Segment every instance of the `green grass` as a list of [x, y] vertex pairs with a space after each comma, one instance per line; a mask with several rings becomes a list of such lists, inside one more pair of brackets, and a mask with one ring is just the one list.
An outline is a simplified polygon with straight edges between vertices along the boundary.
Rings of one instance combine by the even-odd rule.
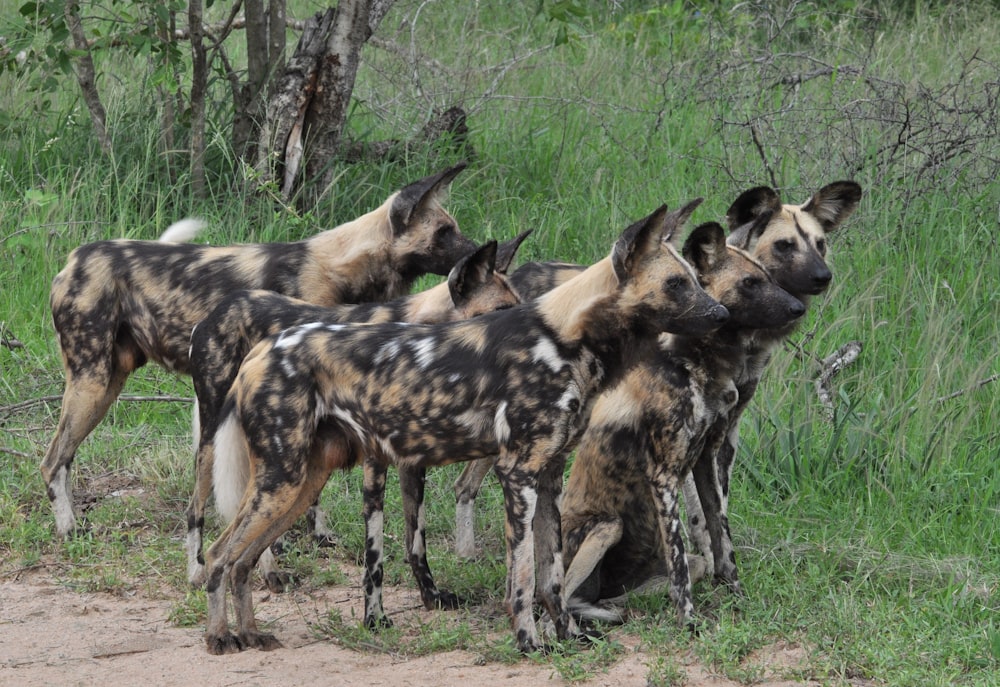
[[[474, 158], [454, 185], [449, 206], [465, 232], [478, 241], [535, 227], [521, 259], [597, 260], [624, 226], [658, 205], [706, 197], [693, 222], [719, 219], [740, 190], [775, 182], [789, 201], [800, 202], [824, 182], [854, 177], [866, 191], [856, 217], [830, 237], [834, 286], [815, 302], [802, 328], [775, 357], [743, 425], [730, 517], [747, 597], [737, 602], [705, 585], [695, 591], [707, 628], [695, 639], [677, 630], [666, 598], [634, 599], [634, 617], [589, 651], [567, 646], [542, 659], [568, 681], [599, 673], [621, 657], [626, 638], [644, 651], [650, 685], [684, 684], [680, 652], [691, 651], [714, 670], [748, 684], [763, 676], [754, 654], [779, 644], [801, 648], [805, 661], [784, 669], [788, 677], [837, 685], [860, 679], [888, 685], [990, 685], [999, 682], [1000, 488], [994, 465], [1000, 452], [1000, 281], [997, 84], [999, 20], [993, 4], [841, 2], [823, 8], [803, 3], [616, 3], [580, 3], [586, 12], [568, 24], [534, 13], [534, 5], [475, 4], [480, 14], [448, 4], [399, 4], [378, 35], [409, 46], [402, 19], [412, 19], [421, 91], [413, 83], [414, 64], [389, 51], [366, 47], [349, 133], [370, 140], [413, 133], [433, 107], [461, 104], [468, 110]], [[245, 192], [244, 175], [227, 148], [226, 92], [215, 91], [210, 129], [208, 197], [190, 197], [183, 153], [161, 150], [157, 102], [117, 76], [102, 81], [116, 153], [102, 158], [73, 80], [50, 92], [32, 91], [33, 75], [5, 71], [0, 83], [0, 322], [24, 347], [0, 349], [0, 574], [45, 563], [65, 585], [81, 590], [165, 594], [176, 600], [173, 623], [196, 628], [204, 622], [204, 596], [187, 590], [181, 541], [192, 476], [189, 403], [121, 400], [81, 448], [72, 473], [78, 498], [90, 493], [89, 534], [65, 543], [56, 540], [38, 465], [58, 416], [63, 375], [46, 303], [50, 281], [75, 245], [104, 237], [155, 238], [171, 220], [194, 214], [210, 220], [209, 242], [292, 240], [355, 217], [375, 206], [400, 185], [457, 160], [430, 150], [394, 164], [342, 165], [335, 186], [313, 208], [296, 208]], [[491, 477], [477, 506], [483, 554], [470, 564], [450, 554], [455, 466], [431, 471], [428, 495], [431, 563], [439, 583], [470, 602], [459, 614], [427, 614], [419, 627], [370, 637], [353, 618], [331, 616], [315, 626], [316, 635], [363, 650], [419, 654], [466, 647], [492, 662], [516, 661], [501, 608], [504, 580], [502, 500]], [[360, 473], [335, 475], [323, 496], [342, 546], [320, 551], [296, 537], [284, 562], [305, 585], [341, 584], [361, 552]], [[859, 361], [835, 377], [834, 419], [829, 420], [813, 389], [820, 359], [854, 339], [864, 344]], [[129, 380], [125, 396], [191, 397], [190, 382], [149, 367]], [[403, 555], [398, 489], [389, 484], [387, 581], [412, 585]], [[781, 80], [837, 66], [791, 87]], [[101, 63], [113, 77], [127, 62], [113, 57]], [[10, 10], [0, 11], [0, 35], [9, 34]], [[295, 6], [289, 13], [302, 17], [316, 8]]]

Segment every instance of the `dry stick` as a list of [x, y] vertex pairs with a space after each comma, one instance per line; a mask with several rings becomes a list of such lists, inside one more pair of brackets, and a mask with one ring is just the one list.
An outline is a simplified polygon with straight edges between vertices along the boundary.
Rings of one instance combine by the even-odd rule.
[[[192, 397], [182, 397], [155, 395], [151, 396], [131, 395], [118, 396], [118, 402], [180, 402], [191, 403], [195, 401]], [[8, 414], [29, 408], [35, 405], [62, 400], [62, 395], [49, 395], [28, 400], [2, 407], [0, 407], [0, 414]]]
[[970, 386], [951, 393], [947, 395], [939, 397], [934, 400], [934, 403], [941, 403], [968, 393], [1000, 379], [1000, 372], [984, 379], [979, 380]]
[[832, 422], [834, 415], [834, 409], [830, 384], [833, 377], [842, 370], [856, 361], [862, 350], [862, 343], [858, 341], [852, 341], [843, 345], [832, 354], [824, 359], [821, 364], [821, 371], [815, 382], [817, 394], [826, 411], [827, 420]]

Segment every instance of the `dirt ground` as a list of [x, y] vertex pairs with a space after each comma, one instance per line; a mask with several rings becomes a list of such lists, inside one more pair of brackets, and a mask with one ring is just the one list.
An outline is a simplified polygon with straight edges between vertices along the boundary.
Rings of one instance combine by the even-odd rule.
[[[271, 595], [262, 590], [254, 594], [258, 618], [281, 639], [285, 648], [270, 652], [251, 650], [234, 655], [212, 656], [205, 652], [201, 627], [177, 628], [167, 618], [175, 601], [170, 598], [119, 597], [101, 593], [85, 594], [66, 589], [42, 568], [7, 574], [0, 582], [0, 685], [155, 685], [159, 687], [198, 685], [217, 686], [244, 685], [385, 685], [395, 687], [448, 687], [452, 685], [488, 684], [500, 687], [527, 687], [541, 684], [628, 687], [646, 686], [650, 658], [637, 649], [637, 638], [616, 637], [629, 652], [606, 671], [586, 682], [566, 683], [549, 663], [523, 659], [514, 664], [486, 663], [476, 652], [456, 651], [413, 657], [345, 648], [327, 639], [317, 639], [309, 627], [335, 606], [346, 616], [362, 613], [360, 589], [336, 586]], [[817, 683], [781, 680], [806, 661], [805, 652], [796, 646], [775, 646], [748, 659], [763, 668], [763, 680], [754, 684], [775, 687]], [[689, 687], [736, 687], [739, 683], [715, 675], [690, 655], [677, 655], [677, 663], [686, 673]], [[414, 591], [404, 588], [387, 588], [387, 613], [395, 609], [397, 625], [408, 614], [425, 614]]]

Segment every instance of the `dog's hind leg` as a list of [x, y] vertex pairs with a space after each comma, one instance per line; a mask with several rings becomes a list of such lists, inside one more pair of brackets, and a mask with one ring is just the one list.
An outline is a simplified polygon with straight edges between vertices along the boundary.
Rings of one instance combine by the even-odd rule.
[[71, 464], [80, 445], [105, 415], [112, 403], [119, 395], [129, 374], [135, 368], [125, 368], [105, 362], [90, 370], [75, 372], [67, 364], [67, 374], [59, 421], [54, 435], [41, 465], [41, 471], [55, 516], [57, 533], [63, 537], [68, 536], [76, 526], [69, 475]]
[[382, 602], [384, 547], [384, 500], [387, 466], [380, 457], [367, 456], [364, 461], [363, 500], [363, 514], [366, 532], [365, 553], [365, 569], [363, 579], [365, 602], [364, 624], [370, 631], [383, 627], [391, 627], [392, 623], [385, 615]]
[[419, 588], [424, 606], [428, 611], [436, 608], [451, 609], [457, 608], [459, 603], [457, 596], [449, 592], [439, 590], [436, 586], [427, 561], [426, 548], [426, 534], [424, 496], [426, 469], [418, 467], [399, 467], [399, 477], [405, 522], [405, 539], [406, 555]]
[[595, 521], [587, 521], [572, 529], [568, 528], [564, 534], [567, 544], [575, 549], [565, 573], [564, 580], [564, 594], [571, 613], [582, 619], [618, 623], [624, 621], [620, 610], [596, 604], [600, 596], [600, 576], [601, 566], [609, 550], [620, 542], [623, 532], [623, 524], [621, 518], [617, 518]]
[[475, 501], [483, 481], [496, 462], [495, 458], [485, 458], [467, 462], [465, 467], [454, 485], [456, 504], [455, 548], [457, 555], [464, 558], [472, 558], [475, 554], [475, 538], [474, 513]]

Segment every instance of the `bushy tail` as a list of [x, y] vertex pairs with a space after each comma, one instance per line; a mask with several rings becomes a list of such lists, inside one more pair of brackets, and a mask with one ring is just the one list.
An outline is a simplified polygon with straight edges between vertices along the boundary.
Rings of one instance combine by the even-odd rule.
[[230, 400], [223, 406], [222, 419], [214, 438], [213, 485], [214, 495], [217, 511], [227, 524], [237, 516], [250, 477], [248, 449], [246, 439], [237, 417], [234, 403]]
[[595, 621], [610, 624], [621, 624], [625, 622], [624, 609], [605, 600], [598, 604], [585, 601], [576, 597], [571, 597], [567, 602], [567, 607], [570, 613], [579, 621]]
[[187, 218], [178, 221], [170, 225], [158, 239], [159, 242], [170, 243], [185, 243], [195, 238], [206, 225], [203, 220], [196, 218]]

